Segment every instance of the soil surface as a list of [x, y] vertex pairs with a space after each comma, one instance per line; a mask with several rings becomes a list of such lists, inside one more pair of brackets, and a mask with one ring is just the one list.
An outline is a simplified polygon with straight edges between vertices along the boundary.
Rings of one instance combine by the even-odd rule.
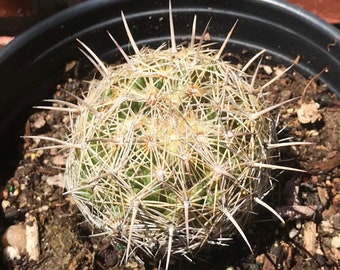
[[[285, 269], [339, 269], [340, 263], [340, 101], [336, 96], [328, 91], [326, 86], [319, 83], [317, 79], [311, 80], [291, 70], [277, 80], [268, 89], [268, 98], [273, 104], [296, 97], [300, 98], [281, 106], [278, 121], [279, 138], [292, 137], [294, 141], [306, 141], [314, 144], [290, 147], [282, 151], [280, 165], [294, 166], [307, 172], [282, 172], [274, 176], [278, 179], [277, 188], [268, 196], [267, 201], [282, 215], [286, 222], [282, 224], [266, 212], [259, 212], [258, 216], [245, 231], [253, 249], [252, 254], [242, 239], [236, 236], [229, 247], [214, 247], [197, 255], [193, 262], [179, 258], [172, 263], [172, 269]], [[5, 217], [5, 229], [15, 224], [23, 224], [23, 228], [33, 228], [34, 223], [39, 227], [32, 239], [38, 239], [38, 257], [34, 260], [34, 253], [25, 251], [11, 259], [7, 258], [3, 269], [159, 269], [158, 261], [141, 257], [142, 261], [134, 260], [120, 264], [123, 251], [121, 247], [112, 245], [106, 236], [94, 236], [99, 233], [85, 221], [71, 197], [63, 192], [63, 172], [65, 164], [65, 153], [55, 150], [30, 151], [47, 143], [36, 139], [25, 139], [22, 158], [13, 177], [9, 179], [2, 192], [2, 207]], [[65, 138], [69, 119], [68, 113], [45, 110], [36, 110], [27, 121], [25, 135], [45, 135], [55, 138]], [[74, 98], [67, 94], [65, 90], [78, 95], [87, 88], [81, 77], [81, 68], [75, 60], [66, 67], [65, 81], [57, 86], [54, 98], [75, 102]], [[265, 82], [282, 72], [284, 68], [262, 65], [258, 77]], [[15, 236], [5, 235], [2, 240], [5, 247]]]

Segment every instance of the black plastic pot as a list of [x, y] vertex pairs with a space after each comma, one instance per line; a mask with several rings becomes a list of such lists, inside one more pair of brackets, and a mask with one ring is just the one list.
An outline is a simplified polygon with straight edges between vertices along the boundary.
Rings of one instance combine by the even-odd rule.
[[[122, 46], [130, 50], [121, 18], [121, 10], [123, 10], [135, 38], [139, 45], [157, 46], [169, 39], [168, 1], [112, 0], [96, 0], [83, 3], [60, 12], [41, 22], [20, 35], [0, 52], [0, 132], [1, 152], [6, 158], [7, 162], [2, 161], [0, 170], [2, 174], [8, 167], [11, 153], [16, 155], [21, 136], [24, 132], [24, 123], [31, 110], [32, 106], [40, 103], [42, 99], [50, 97], [57, 83], [61, 80], [65, 63], [75, 59], [83, 58], [78, 49], [78, 43], [74, 40], [78, 37], [104, 59], [113, 60], [119, 54], [105, 31], [109, 30]], [[340, 95], [340, 55], [339, 30], [307, 12], [284, 1], [264, 0], [255, 1], [251, 0], [172, 0], [176, 35], [179, 40], [188, 38], [191, 33], [191, 26], [194, 14], [198, 15], [198, 31], [202, 32], [210, 18], [209, 32], [213, 41], [220, 42], [224, 40], [226, 34], [237, 19], [239, 20], [227, 50], [240, 51], [244, 48], [255, 51], [264, 47], [274, 60], [284, 64], [291, 64], [298, 54], [302, 57], [296, 69], [308, 77], [321, 71], [324, 67], [328, 67], [329, 72], [321, 76], [321, 80], [327, 84], [330, 90]]]

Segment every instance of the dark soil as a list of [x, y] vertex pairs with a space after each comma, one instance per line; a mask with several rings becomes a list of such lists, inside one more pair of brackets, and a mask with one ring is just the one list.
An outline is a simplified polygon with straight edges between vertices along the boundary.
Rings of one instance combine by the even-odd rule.
[[[174, 262], [173, 269], [295, 269], [338, 269], [340, 258], [339, 240], [340, 232], [340, 100], [316, 79], [312, 81], [293, 71], [289, 71], [268, 88], [270, 102], [276, 103], [295, 97], [301, 97], [285, 105], [280, 108], [279, 129], [284, 129], [279, 133], [280, 138], [293, 137], [295, 141], [307, 141], [315, 144], [290, 147], [281, 153], [281, 165], [289, 165], [305, 170], [306, 173], [283, 172], [276, 175], [278, 182], [277, 188], [268, 198], [268, 202], [280, 212], [286, 221], [285, 225], [281, 224], [269, 214], [260, 212], [257, 219], [247, 228], [246, 233], [255, 253], [250, 253], [243, 241], [237, 235], [229, 247], [222, 248], [214, 247], [198, 255], [192, 263], [184, 259], [179, 259]], [[5, 227], [15, 224], [24, 223], [28, 216], [36, 217], [39, 230], [40, 252], [39, 261], [29, 260], [27, 255], [6, 262], [4, 269], [158, 269], [158, 262], [144, 257], [145, 265], [138, 261], [131, 261], [125, 265], [118, 265], [123, 251], [118, 247], [111, 244], [107, 237], [90, 236], [98, 232], [87, 224], [78, 210], [71, 197], [63, 194], [62, 181], [63, 170], [65, 163], [64, 153], [52, 150], [29, 151], [38, 146], [42, 146], [44, 142], [25, 138], [22, 158], [14, 174], [2, 191], [3, 201], [2, 205], [5, 216]], [[67, 113], [37, 109], [27, 120], [25, 135], [45, 135], [56, 138], [65, 138], [69, 119]], [[65, 81], [57, 86], [54, 98], [74, 101], [64, 90], [78, 94], [86, 89], [86, 85], [79, 76], [82, 68], [75, 62], [70, 64], [65, 75]], [[269, 75], [268, 66], [261, 66], [259, 77], [265, 81], [284, 69], [277, 67], [272, 69], [273, 73]], [[307, 113], [310, 121], [304, 122], [297, 110]]]

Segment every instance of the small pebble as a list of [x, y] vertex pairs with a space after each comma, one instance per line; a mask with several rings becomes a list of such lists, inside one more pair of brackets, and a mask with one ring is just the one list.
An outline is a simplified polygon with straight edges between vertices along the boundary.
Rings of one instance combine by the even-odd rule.
[[340, 213], [338, 213], [334, 215], [330, 218], [330, 222], [336, 230], [340, 230]]
[[340, 235], [333, 237], [331, 241], [331, 246], [334, 248], [339, 249], [340, 247]]
[[43, 115], [41, 115], [34, 121], [33, 126], [36, 129], [42, 128], [46, 123], [46, 122]]
[[319, 136], [319, 132], [318, 131], [313, 129], [314, 130], [310, 130], [306, 131], [306, 136], [309, 137], [314, 137]]
[[40, 213], [45, 212], [49, 209], [49, 206], [47, 205], [43, 205], [42, 207], [38, 208], [38, 210]]
[[17, 259], [18, 261], [21, 257], [20, 253], [18, 249], [10, 246], [8, 246], [4, 248], [3, 253], [5, 259], [8, 260], [12, 260]]
[[293, 114], [294, 112], [294, 108], [289, 108], [286, 110], [288, 114]]
[[276, 76], [280, 76], [284, 73], [284, 69], [279, 67], [275, 67], [274, 70], [275, 70], [275, 74]]
[[58, 174], [53, 176], [51, 176], [47, 177], [46, 180], [47, 184], [51, 186], [55, 186], [62, 187], [64, 186], [63, 174], [61, 173]]
[[263, 64], [263, 68], [265, 72], [269, 75], [273, 73], [273, 71], [271, 67], [272, 66], [264, 65]]
[[331, 223], [327, 221], [323, 220], [324, 221], [321, 221], [320, 227], [320, 231], [325, 234], [330, 235], [334, 232], [334, 229]]
[[138, 267], [138, 263], [134, 261], [129, 261], [127, 264], [128, 267], [131, 268], [137, 268]]
[[317, 187], [317, 191], [319, 196], [320, 201], [323, 207], [326, 207], [328, 202], [328, 193], [326, 188], [322, 187]]
[[16, 256], [17, 255], [14, 256], [16, 250], [19, 255], [21, 255], [25, 254], [26, 250], [26, 226], [22, 224], [16, 224], [9, 227], [8, 228], [5, 232], [2, 237], [2, 243], [5, 248], [7, 247], [11, 247], [13, 249], [9, 249], [11, 255], [12, 254], [15, 258]]
[[322, 119], [322, 117], [318, 110], [319, 106], [320, 105], [314, 102], [313, 102], [311, 103], [302, 103], [297, 111], [297, 113], [298, 121], [303, 124], [311, 123], [312, 124]]
[[293, 239], [299, 234], [299, 230], [298, 230], [294, 228], [290, 230], [289, 232], [289, 236], [292, 240]]
[[337, 194], [334, 196], [332, 201], [335, 206], [340, 206], [340, 193], [338, 194]]
[[298, 230], [302, 228], [301, 220], [299, 219], [296, 220], [296, 225], [295, 226], [297, 230], [298, 228]]
[[66, 161], [64, 155], [57, 155], [55, 156], [54, 156], [52, 160], [53, 164], [57, 165], [62, 166], [66, 164]]
[[1, 203], [1, 207], [2, 205], [3, 210], [7, 210], [5, 209], [11, 206], [11, 205], [10, 201], [7, 200], [3, 200]]

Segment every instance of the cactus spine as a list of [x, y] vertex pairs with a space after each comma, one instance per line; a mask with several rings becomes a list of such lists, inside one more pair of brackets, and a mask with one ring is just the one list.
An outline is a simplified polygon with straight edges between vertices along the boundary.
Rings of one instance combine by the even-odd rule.
[[282, 104], [269, 107], [262, 90], [277, 78], [258, 88], [253, 87], [256, 74], [250, 75], [246, 73], [248, 66], [264, 52], [258, 54], [241, 70], [220, 58], [233, 30], [229, 34], [219, 50], [211, 49], [209, 45], [203, 44], [203, 38], [195, 43], [195, 16], [191, 42], [187, 47], [176, 45], [170, 4], [170, 21], [171, 45], [169, 49], [164, 45], [156, 49], [137, 47], [123, 14], [123, 22], [135, 54], [128, 57], [114, 38], [110, 36], [126, 60], [124, 64], [107, 66], [80, 40], [82, 49], [103, 77], [90, 82], [88, 91], [83, 99], [78, 98], [78, 105], [56, 100], [62, 106], [67, 105], [73, 119], [67, 141], [52, 140], [68, 150], [68, 160], [65, 172], [65, 189], [71, 194], [81, 211], [91, 224], [103, 230], [117, 243], [126, 245], [125, 258], [129, 258], [137, 248], [152, 256], [162, 252], [167, 258], [167, 267], [172, 254], [186, 255], [210, 244], [226, 245], [234, 233], [240, 233], [251, 249], [243, 230], [252, 217], [255, 204], [260, 204], [279, 217], [271, 207], [261, 200], [274, 187], [270, 172], [274, 169], [291, 169], [275, 165], [275, 155], [267, 149], [281, 147], [276, 141], [274, 122], [270, 112]]

